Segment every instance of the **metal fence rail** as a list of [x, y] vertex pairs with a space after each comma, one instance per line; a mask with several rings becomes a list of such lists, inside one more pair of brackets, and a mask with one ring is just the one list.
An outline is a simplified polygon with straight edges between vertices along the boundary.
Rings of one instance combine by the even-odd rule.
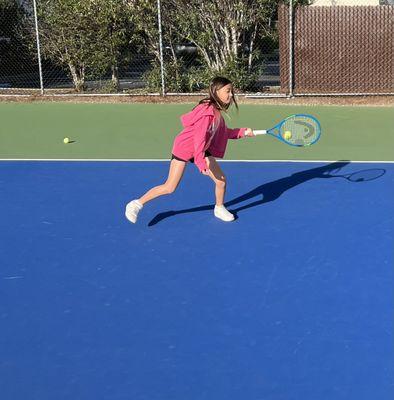
[[394, 5], [321, 7], [306, 4], [308, 0], [290, 0], [286, 6], [277, 0], [202, 1], [198, 0], [94, 0], [0, 0], [0, 95], [26, 95], [35, 94], [58, 95], [179, 95], [205, 93], [209, 81], [216, 73], [231, 77], [240, 92], [252, 97], [319, 95], [394, 94]]

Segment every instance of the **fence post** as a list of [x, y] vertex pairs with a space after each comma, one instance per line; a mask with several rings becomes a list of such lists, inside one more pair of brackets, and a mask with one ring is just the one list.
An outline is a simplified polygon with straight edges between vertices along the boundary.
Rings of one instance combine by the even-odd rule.
[[293, 48], [294, 44], [293, 35], [293, 0], [290, 0], [289, 3], [289, 98], [295, 97], [293, 95], [293, 70], [294, 72], [293, 63]]
[[44, 94], [43, 76], [42, 71], [41, 57], [40, 44], [38, 26], [37, 9], [36, 0], [33, 0], [34, 14], [35, 23], [36, 39], [37, 50], [38, 58], [39, 71], [40, 83], [41, 94]]
[[161, 4], [160, 0], [157, 0], [158, 23], [159, 41], [160, 61], [161, 74], [161, 78], [162, 96], [165, 96], [165, 84], [164, 71], [163, 50], [162, 32], [161, 11]]

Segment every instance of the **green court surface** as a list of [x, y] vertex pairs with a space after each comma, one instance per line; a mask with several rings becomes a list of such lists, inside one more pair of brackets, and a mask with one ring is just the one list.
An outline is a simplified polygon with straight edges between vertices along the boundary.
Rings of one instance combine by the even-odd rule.
[[[169, 159], [173, 138], [181, 130], [180, 115], [190, 110], [195, 104], [81, 104], [59, 103], [2, 103], [0, 107], [1, 122], [0, 135], [0, 159]], [[226, 123], [230, 127], [238, 127], [247, 126], [256, 129], [270, 128], [286, 116], [296, 113], [305, 113], [314, 115], [320, 120], [322, 127], [322, 136], [320, 141], [311, 148], [294, 148], [285, 145], [271, 137], [260, 137], [229, 144], [225, 159], [266, 160], [336, 160], [367, 161], [394, 161], [394, 108], [386, 107], [288, 106], [241, 104], [238, 114], [232, 111]], [[63, 143], [63, 137], [68, 137], [73, 142], [69, 144]]]

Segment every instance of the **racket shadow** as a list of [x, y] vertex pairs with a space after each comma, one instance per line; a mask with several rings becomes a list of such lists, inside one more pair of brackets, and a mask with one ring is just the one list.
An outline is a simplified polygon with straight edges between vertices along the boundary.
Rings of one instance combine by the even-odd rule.
[[[338, 161], [326, 165], [298, 172], [286, 177], [273, 181], [265, 183], [242, 195], [226, 202], [225, 204], [227, 208], [231, 207], [230, 210], [237, 219], [237, 213], [250, 208], [274, 201], [280, 197], [284, 192], [313, 179], [325, 179], [338, 177], [338, 175], [333, 175], [332, 172], [337, 172], [350, 163], [350, 161]], [[148, 226], [153, 226], [167, 218], [183, 214], [202, 211], [213, 210], [214, 205], [206, 205], [197, 207], [174, 211], [169, 211], [157, 214], [149, 223]], [[232, 207], [240, 203], [256, 198], [258, 199], [248, 204], [236, 208]]]

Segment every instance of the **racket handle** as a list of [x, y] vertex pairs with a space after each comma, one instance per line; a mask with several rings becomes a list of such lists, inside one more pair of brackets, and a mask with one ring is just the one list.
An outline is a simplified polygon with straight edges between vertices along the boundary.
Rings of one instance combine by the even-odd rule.
[[263, 135], [267, 133], [267, 130], [255, 130], [253, 131], [254, 135]]

